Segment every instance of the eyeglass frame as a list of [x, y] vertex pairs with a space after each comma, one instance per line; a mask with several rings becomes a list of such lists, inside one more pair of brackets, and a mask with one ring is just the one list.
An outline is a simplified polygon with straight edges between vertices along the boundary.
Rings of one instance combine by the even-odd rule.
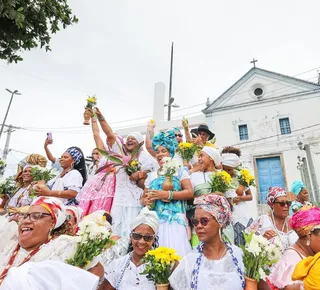
[[289, 208], [290, 207], [292, 203], [292, 201], [274, 201], [273, 204], [278, 204], [282, 207], [285, 207], [286, 204]]
[[[145, 242], [150, 242], [154, 239], [156, 235], [155, 234], [151, 235], [145, 235], [132, 231], [134, 232], [131, 232], [130, 236], [136, 241], [138, 241], [142, 239], [142, 237]], [[137, 237], [137, 239], [133, 237], [135, 236], [133, 235], [138, 235]], [[139, 235], [140, 237], [139, 239], [138, 237]], [[147, 241], [146, 239], [147, 237]], [[149, 239], [150, 237], [150, 241]]]
[[[203, 226], [207, 226], [210, 220], [215, 219], [214, 217], [201, 217], [199, 220], [194, 217], [192, 217], [191, 220], [191, 224], [196, 227], [200, 224], [199, 223]], [[207, 220], [206, 222], [202, 222], [205, 220]], [[196, 225], [194, 222], [192, 221], [196, 221]]]
[[[31, 222], [35, 222], [46, 216], [48, 216], [52, 217], [50, 213], [37, 212], [34, 212], [30, 213], [19, 213], [18, 216], [18, 221], [21, 222], [27, 219], [28, 217]], [[32, 217], [30, 216], [34, 214], [40, 214], [38, 218], [34, 219], [35, 218], [30, 218]]]

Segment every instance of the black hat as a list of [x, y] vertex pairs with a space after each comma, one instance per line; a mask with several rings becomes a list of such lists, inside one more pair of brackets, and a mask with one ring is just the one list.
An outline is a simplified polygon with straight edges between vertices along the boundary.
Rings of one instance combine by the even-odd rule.
[[208, 140], [210, 140], [214, 138], [215, 134], [210, 131], [208, 126], [204, 124], [201, 125], [200, 126], [199, 124], [198, 129], [199, 134], [200, 132], [204, 132], [208, 134], [209, 136]]

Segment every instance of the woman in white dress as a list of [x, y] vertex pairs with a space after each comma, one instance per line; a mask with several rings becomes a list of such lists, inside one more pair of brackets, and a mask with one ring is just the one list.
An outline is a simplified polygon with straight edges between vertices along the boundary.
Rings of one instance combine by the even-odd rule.
[[[240, 190], [239, 186], [239, 182], [237, 179], [237, 173], [236, 168], [241, 164], [240, 159], [241, 152], [238, 148], [230, 147], [225, 147], [222, 152], [222, 162], [223, 170], [229, 173], [232, 178], [232, 188], [227, 191], [224, 195], [229, 201], [232, 206], [232, 220], [234, 232], [234, 241], [236, 245], [240, 245], [245, 243], [244, 237], [242, 233], [253, 221], [252, 217], [250, 215], [250, 209], [248, 203], [252, 200], [252, 196], [250, 188], [246, 187]], [[235, 193], [238, 189], [239, 194]]]
[[155, 286], [153, 282], [148, 280], [146, 276], [141, 274], [145, 269], [145, 265], [141, 264], [141, 260], [150, 249], [157, 246], [157, 234], [159, 226], [159, 220], [157, 214], [145, 207], [141, 211], [134, 221], [132, 222], [131, 227], [129, 253], [122, 257], [113, 261], [109, 264], [105, 266], [105, 279], [107, 280], [102, 287], [103, 290], [130, 290], [134, 289], [149, 290], [154, 290]]
[[[147, 207], [152, 205], [152, 209], [157, 213], [160, 220], [159, 237], [159, 245], [167, 247], [174, 248], [180, 256], [185, 256], [191, 249], [187, 232], [186, 205], [186, 201], [193, 199], [193, 192], [188, 173], [181, 167], [172, 178], [173, 191], [163, 190], [163, 184], [165, 180], [165, 176], [161, 175], [159, 171], [150, 172], [145, 182], [145, 190], [142, 201]], [[168, 131], [160, 133], [153, 138], [152, 143], [153, 148], [156, 153], [156, 158], [160, 167], [160, 171], [164, 163], [164, 158], [169, 157], [173, 158], [178, 144], [173, 131]]]
[[269, 192], [267, 196], [267, 202], [271, 209], [270, 214], [262, 215], [245, 230], [248, 232], [254, 232], [263, 236], [272, 242], [276, 237], [279, 237], [281, 241], [283, 251], [285, 251], [288, 247], [293, 245], [297, 240], [298, 236], [292, 229], [290, 225], [290, 218], [288, 214], [291, 203], [288, 199], [287, 195], [284, 189], [279, 187], [270, 187]]
[[86, 168], [84, 156], [80, 148], [76, 147], [69, 147], [62, 155], [59, 161], [62, 168], [62, 172], [57, 176], [48, 182], [47, 186], [41, 185], [37, 185], [36, 189], [35, 189], [37, 196], [41, 196], [54, 197], [59, 198], [64, 204], [69, 205], [77, 204], [75, 198], [80, 191], [83, 185], [87, 179]]
[[[40, 197], [34, 200], [26, 214], [19, 214], [19, 224], [5, 222], [6, 218], [0, 217], [0, 285], [8, 274], [9, 270], [14, 267], [19, 267], [27, 262], [38, 262], [46, 260], [57, 260], [63, 262], [73, 256], [77, 247], [77, 238], [66, 235], [62, 235], [52, 239], [58, 231], [62, 231], [65, 226], [69, 224], [66, 220], [66, 208], [59, 199], [52, 197]], [[92, 268], [97, 265], [92, 263], [86, 268]]]
[[[141, 163], [141, 170], [129, 176], [123, 168], [119, 170], [116, 175], [116, 188], [111, 211], [111, 215], [113, 219], [112, 232], [116, 235], [125, 238], [130, 236], [130, 223], [139, 213], [142, 207], [140, 201], [143, 191], [144, 182], [147, 176], [147, 172], [153, 171], [156, 165], [153, 158], [142, 148], [137, 153], [135, 157]], [[144, 138], [142, 134], [138, 132], [133, 132], [127, 135], [125, 144], [122, 139], [114, 133], [112, 129], [103, 116], [99, 109], [96, 108], [96, 113], [102, 129], [107, 137], [107, 146], [104, 146], [120, 156], [131, 156], [131, 154], [135, 152], [138, 147], [144, 140]]]
[[230, 221], [231, 217], [231, 211], [229, 203], [224, 197], [217, 195], [204, 195], [196, 198], [194, 202], [197, 206], [192, 222], [196, 229], [197, 234], [201, 243], [195, 251], [184, 257], [169, 279], [170, 285], [174, 290], [187, 289], [215, 290], [228, 289], [237, 290], [244, 289], [245, 284], [244, 275], [244, 266], [242, 260], [242, 250], [236, 246], [222, 241], [222, 231]]

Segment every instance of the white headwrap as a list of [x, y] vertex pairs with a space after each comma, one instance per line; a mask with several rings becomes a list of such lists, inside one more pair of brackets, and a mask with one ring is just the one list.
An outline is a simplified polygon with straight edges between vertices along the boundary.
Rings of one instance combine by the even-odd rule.
[[144, 139], [143, 135], [139, 132], [130, 132], [132, 133], [128, 134], [128, 137], [134, 137], [138, 142], [139, 143], [143, 142], [144, 140]]
[[214, 147], [204, 146], [201, 151], [202, 151], [209, 155], [210, 158], [214, 161], [215, 165], [216, 166], [220, 165], [222, 161], [222, 159], [217, 149], [213, 148]]
[[7, 290], [14, 290], [18, 289], [29, 290], [57, 289], [80, 290], [95, 290], [98, 284], [98, 277], [95, 275], [89, 272], [62, 262], [56, 261], [42, 261], [40, 262], [28, 262], [18, 267], [12, 267], [9, 271], [7, 276], [0, 287], [0, 289]]
[[23, 168], [23, 172], [26, 168], [31, 167], [32, 168], [36, 166], [37, 165], [26, 164]]
[[222, 164], [226, 166], [231, 166], [229, 167], [235, 168], [240, 165], [240, 160], [239, 156], [233, 153], [224, 153], [220, 156], [222, 156]]
[[84, 217], [81, 222], [85, 223], [89, 221], [92, 221], [98, 224], [99, 225], [104, 227], [109, 230], [111, 227], [110, 223], [108, 222], [104, 216], [105, 212], [104, 210], [98, 210]]
[[156, 212], [155, 211], [151, 211], [146, 207], [144, 207], [140, 212], [133, 222], [132, 222], [130, 226], [130, 230], [132, 231], [140, 225], [144, 224], [150, 226], [153, 230], [155, 234], [157, 234], [159, 227], [159, 219]]
[[66, 210], [72, 211], [76, 219], [76, 223], [77, 225], [80, 221], [82, 217], [83, 211], [83, 209], [79, 207], [75, 206], [68, 206], [67, 205]]

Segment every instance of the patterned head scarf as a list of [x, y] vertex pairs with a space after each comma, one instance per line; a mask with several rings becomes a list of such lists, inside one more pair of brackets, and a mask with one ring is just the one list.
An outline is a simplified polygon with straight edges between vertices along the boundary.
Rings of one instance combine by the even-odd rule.
[[299, 180], [297, 180], [293, 182], [291, 190], [296, 196], [298, 196], [302, 189], [306, 187], [305, 186], [303, 182]]
[[144, 224], [150, 226], [153, 230], [155, 234], [157, 234], [159, 227], [159, 219], [157, 214], [155, 211], [151, 211], [146, 207], [144, 207], [140, 212], [133, 222], [132, 222], [130, 226], [130, 230], [132, 231], [140, 225]]
[[26, 165], [33, 166], [38, 165], [42, 167], [46, 167], [47, 163], [47, 159], [43, 156], [39, 154], [31, 154], [19, 162], [16, 176], [15, 177], [16, 182], [18, 182], [21, 186], [22, 184], [22, 172]]
[[178, 146], [178, 143], [175, 137], [175, 135], [173, 131], [171, 130], [169, 130], [165, 132], [161, 132], [152, 138], [152, 147], [155, 152], [160, 146], [163, 146], [168, 149], [169, 152], [172, 158], [175, 154], [176, 150]]
[[276, 198], [284, 196], [288, 196], [287, 195], [284, 189], [280, 187], [270, 187], [269, 190], [269, 192], [266, 199], [267, 201], [267, 203], [271, 208]]
[[201, 208], [212, 215], [217, 221], [222, 228], [225, 228], [231, 221], [232, 214], [231, 209], [229, 203], [225, 197], [213, 194], [209, 195], [203, 195], [195, 199], [194, 203], [196, 206]]
[[171, 130], [175, 133], [175, 132], [179, 132], [181, 135], [181, 130], [179, 128], [175, 127], [174, 126]]
[[79, 164], [81, 159], [82, 157], [83, 159], [83, 155], [82, 153], [78, 148], [74, 147], [69, 147], [71, 148], [68, 148], [66, 152], [70, 154], [72, 158], [75, 162], [75, 165]]
[[319, 251], [316, 255], [308, 257], [300, 261], [296, 266], [292, 276], [292, 281], [301, 280], [303, 281], [303, 285], [305, 290], [314, 290], [319, 289], [320, 281], [320, 253]]
[[58, 199], [54, 197], [39, 197], [33, 201], [31, 205], [31, 206], [38, 205], [39, 205], [43, 207], [50, 213], [54, 223], [55, 224], [54, 229], [58, 228], [65, 222], [66, 218], [66, 209], [62, 202]]
[[291, 219], [290, 224], [293, 230], [297, 233], [299, 237], [303, 237], [309, 234], [310, 232], [315, 226], [320, 225], [320, 208], [311, 206], [305, 206], [301, 208], [300, 209], [300, 210], [293, 214], [292, 218]]

